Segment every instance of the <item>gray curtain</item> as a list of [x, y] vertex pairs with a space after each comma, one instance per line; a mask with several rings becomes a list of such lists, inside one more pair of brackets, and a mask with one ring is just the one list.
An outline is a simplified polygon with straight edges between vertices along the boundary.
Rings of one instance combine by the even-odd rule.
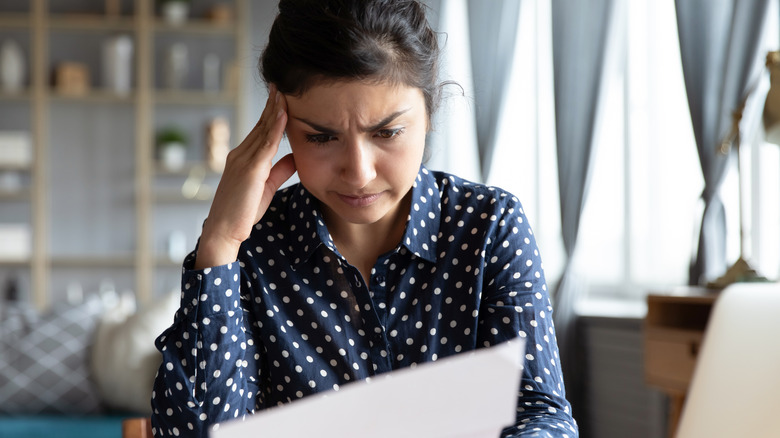
[[726, 271], [726, 223], [724, 206], [717, 192], [723, 181], [730, 156], [719, 153], [717, 148], [732, 128], [732, 113], [745, 98], [763, 66], [764, 53], [759, 53], [759, 41], [764, 29], [770, 0], [676, 0], [677, 21], [684, 76], [691, 116], [705, 187], [701, 197], [705, 206], [702, 218], [697, 252], [690, 268], [689, 284], [697, 284], [717, 278]]
[[470, 0], [468, 5], [472, 67], [476, 105], [477, 135], [482, 175], [482, 181], [486, 181], [489, 175], [493, 152], [496, 142], [500, 116], [504, 108], [511, 76], [511, 66], [514, 58], [515, 44], [521, 4], [521, 0]]
[[440, 2], [437, 29], [441, 34], [440, 46], [442, 51], [440, 60], [439, 79], [446, 82], [454, 81], [458, 86], [444, 86], [440, 108], [433, 114], [432, 127], [428, 134], [426, 147], [428, 156], [424, 162], [429, 169], [445, 171], [474, 182], [483, 182], [478, 147], [474, 98], [474, 90], [471, 54], [470, 31], [467, 0], [448, 0]]
[[557, 150], [561, 221], [563, 242], [567, 258], [562, 276], [553, 294], [555, 309], [554, 316], [564, 374], [566, 378], [570, 402], [578, 409], [579, 390], [582, 380], [577, 373], [580, 369], [574, 357], [574, 304], [584, 289], [584, 285], [573, 275], [571, 262], [577, 242], [580, 219], [586, 197], [594, 146], [594, 126], [599, 105], [602, 76], [607, 40], [615, 7], [615, 0], [552, 0], [552, 26]]

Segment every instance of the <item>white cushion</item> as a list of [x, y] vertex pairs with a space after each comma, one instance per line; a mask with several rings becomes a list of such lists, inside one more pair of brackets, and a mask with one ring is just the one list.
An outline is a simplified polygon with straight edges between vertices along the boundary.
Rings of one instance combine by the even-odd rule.
[[162, 359], [154, 344], [156, 338], [171, 325], [175, 313], [179, 306], [180, 293], [175, 291], [157, 299], [148, 305], [136, 310], [134, 299], [131, 295], [123, 295], [104, 314], [98, 327], [91, 356], [91, 365], [98, 389], [104, 402], [111, 408], [147, 415], [151, 414], [150, 400], [155, 376]]

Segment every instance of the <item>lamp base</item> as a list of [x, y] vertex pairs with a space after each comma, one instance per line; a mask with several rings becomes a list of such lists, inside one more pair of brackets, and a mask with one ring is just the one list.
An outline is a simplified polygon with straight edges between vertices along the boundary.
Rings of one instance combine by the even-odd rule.
[[707, 283], [707, 288], [722, 289], [731, 284], [739, 282], [766, 282], [771, 281], [757, 273], [755, 269], [750, 266], [749, 262], [740, 256], [739, 258], [722, 276], [715, 280]]

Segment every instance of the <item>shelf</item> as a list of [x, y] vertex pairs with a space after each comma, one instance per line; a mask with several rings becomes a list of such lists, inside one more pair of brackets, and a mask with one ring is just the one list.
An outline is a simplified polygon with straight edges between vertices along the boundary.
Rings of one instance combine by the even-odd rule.
[[212, 170], [204, 163], [193, 163], [186, 163], [181, 169], [173, 170], [168, 169], [159, 163], [156, 164], [155, 171], [156, 176], [163, 177], [186, 177], [190, 176], [195, 172], [202, 174], [205, 176], [218, 176], [222, 173], [220, 172]]
[[[0, 163], [0, 172], [14, 171], [17, 172], [32, 172], [32, 164], [10, 164]], [[1, 187], [0, 191], [2, 191]]]
[[154, 25], [154, 29], [156, 33], [163, 33], [172, 34], [183, 33], [196, 35], [201, 34], [203, 35], [232, 37], [236, 35], [238, 27], [235, 23], [217, 23], [203, 19], [191, 19], [186, 23], [179, 25], [175, 25], [169, 24], [158, 18]]
[[80, 255], [64, 256], [66, 255], [53, 256], [50, 260], [52, 267], [69, 268], [100, 267], [105, 268], [132, 268], [135, 264], [135, 258], [129, 254], [127, 255], [112, 255], [98, 256]]
[[218, 105], [235, 105], [237, 98], [234, 93], [226, 92], [208, 92], [197, 90], [171, 90], [159, 89], [154, 91], [154, 99], [156, 104], [161, 105], [197, 105], [201, 106]]
[[25, 189], [11, 192], [0, 189], [0, 201], [27, 201], [31, 200], [31, 192], [29, 189]]
[[[6, 101], [13, 102], [20, 102], [29, 101], [31, 98], [31, 94], [29, 90], [26, 89], [18, 92], [8, 92], [0, 90], [0, 102]], [[0, 24], [0, 27], [2, 27], [2, 24]]]
[[168, 257], [164, 255], [161, 255], [156, 258], [156, 266], [160, 268], [181, 268], [183, 262], [184, 257], [180, 260], [173, 260]]
[[101, 31], [114, 33], [123, 31], [130, 32], [134, 31], [135, 27], [135, 19], [126, 17], [110, 17], [105, 15], [91, 14], [62, 14], [64, 15], [54, 16], [49, 19], [49, 26], [51, 30], [84, 31]]
[[160, 188], [155, 191], [154, 198], [155, 202], [160, 203], [200, 203], [212, 200], [216, 189], [214, 184], [204, 182], [207, 177], [218, 177], [221, 173], [209, 169], [204, 163], [192, 162], [186, 164], [182, 169], [176, 170], [170, 170], [166, 169], [157, 162], [155, 176], [159, 178], [176, 178], [183, 181], [180, 188]]
[[13, 13], [3, 12], [0, 16], [0, 29], [4, 30], [15, 29], [25, 29], [31, 27], [31, 17], [29, 14], [21, 13]]
[[28, 267], [31, 263], [31, 258], [0, 258], [0, 268], [6, 268], [10, 267], [15, 268]]
[[204, 188], [203, 190], [199, 190], [194, 197], [186, 197], [179, 191], [175, 191], [171, 190], [167, 191], [159, 191], [155, 193], [154, 198], [155, 202], [160, 203], [200, 203], [209, 202], [213, 199], [214, 193], [214, 189], [208, 188]]
[[60, 93], [55, 90], [51, 90], [51, 98], [53, 102], [62, 101], [73, 102], [96, 103], [121, 104], [133, 104], [136, 100], [134, 92], [132, 91], [128, 94], [119, 94], [112, 91], [100, 89], [91, 89], [85, 94], [66, 94]]

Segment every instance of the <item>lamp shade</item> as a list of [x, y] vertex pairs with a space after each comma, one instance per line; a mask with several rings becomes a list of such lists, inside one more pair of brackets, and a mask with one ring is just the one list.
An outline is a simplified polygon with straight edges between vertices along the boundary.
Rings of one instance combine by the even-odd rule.
[[772, 143], [780, 145], [780, 52], [774, 51], [767, 54], [766, 65], [770, 72], [770, 90], [768, 91], [763, 114], [763, 121], [766, 133], [766, 141]]

